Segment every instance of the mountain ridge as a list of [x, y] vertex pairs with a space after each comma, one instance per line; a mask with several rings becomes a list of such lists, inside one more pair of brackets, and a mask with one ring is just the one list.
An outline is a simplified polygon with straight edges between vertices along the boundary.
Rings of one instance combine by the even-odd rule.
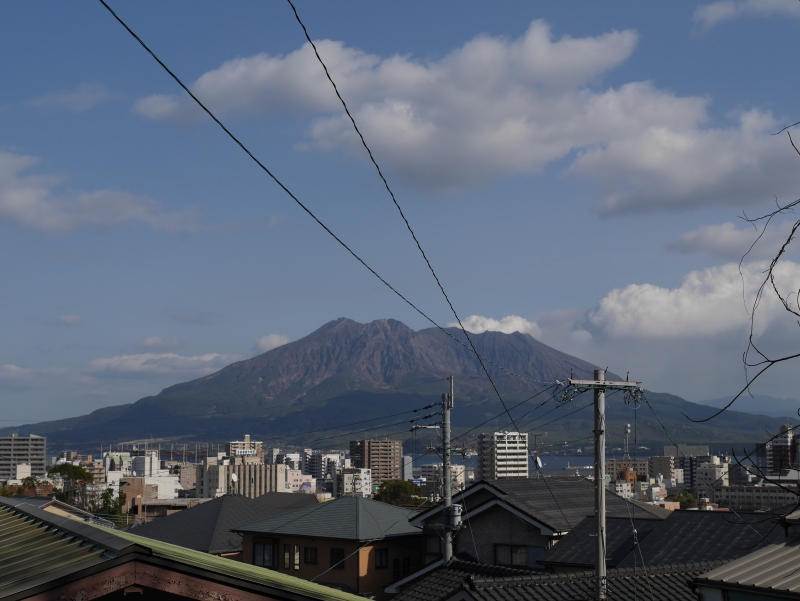
[[[5, 429], [46, 435], [53, 444], [96, 444], [155, 437], [177, 440], [222, 440], [235, 438], [245, 432], [265, 438], [302, 441], [303, 433], [349, 422], [345, 416], [379, 419], [382, 415], [413, 410], [437, 402], [445, 388], [443, 378], [452, 374], [456, 380], [456, 406], [453, 417], [455, 430], [465, 430], [486, 421], [485, 429], [510, 427], [505, 412], [475, 355], [467, 348], [465, 335], [457, 328], [448, 328], [446, 333], [464, 344], [458, 344], [434, 327], [416, 331], [394, 319], [376, 320], [365, 324], [342, 318], [327, 323], [305, 337], [249, 359], [233, 363], [212, 374], [165, 388], [158, 394], [127, 404], [101, 408], [87, 415]], [[479, 353], [492, 361], [484, 363], [509, 407], [519, 404], [513, 421], [524, 425], [534, 404], [547, 400], [546, 386], [569, 377], [592, 379], [595, 365], [541, 343], [528, 334], [486, 332], [469, 335]], [[691, 425], [679, 412], [701, 415], [704, 407], [667, 394], [651, 393], [654, 405], [681, 442], [696, 440], [757, 440], [762, 436], [752, 430], [752, 417], [729, 411], [709, 425]], [[619, 396], [608, 395], [609, 429], [640, 416], [644, 436], [665, 438], [656, 419], [627, 407]], [[552, 426], [542, 421], [553, 434], [592, 430], [590, 408]], [[575, 401], [576, 407], [592, 400], [588, 394]], [[385, 434], [388, 430], [376, 428], [365, 433]], [[778, 420], [765, 418], [770, 427]], [[609, 372], [608, 379], [621, 379]], [[523, 401], [538, 394], [529, 404]], [[564, 408], [553, 416], [567, 413]]]

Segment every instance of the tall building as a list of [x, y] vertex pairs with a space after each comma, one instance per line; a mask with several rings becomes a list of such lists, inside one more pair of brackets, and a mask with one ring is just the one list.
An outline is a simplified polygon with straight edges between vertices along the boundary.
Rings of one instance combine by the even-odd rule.
[[263, 462], [263, 458], [262, 441], [251, 441], [250, 435], [246, 434], [243, 441], [230, 441], [225, 444], [225, 455], [229, 457], [254, 457], [259, 459], [259, 462]]
[[31, 476], [38, 477], [46, 476], [46, 438], [31, 434], [25, 438], [12, 433], [12, 436], [0, 437], [0, 483], [16, 477], [16, 465], [21, 464], [31, 464]]
[[496, 432], [489, 434], [482, 433], [478, 439], [478, 464], [476, 470], [476, 480], [498, 479], [505, 478], [528, 478], [529, 474], [528, 453], [528, 434], [516, 432]]
[[[434, 463], [420, 466], [420, 476], [430, 482], [434, 482], [438, 487], [443, 481], [443, 463]], [[461, 465], [450, 465], [451, 481], [454, 488], [463, 488], [465, 480], [465, 468]]]
[[636, 460], [630, 459], [606, 459], [606, 468], [605, 473], [615, 476], [621, 471], [632, 470], [636, 473], [637, 476], [644, 478], [648, 476], [649, 462], [647, 459]]
[[402, 442], [391, 440], [364, 440], [350, 442], [350, 456], [352, 468], [367, 469], [371, 470], [372, 485], [376, 490], [384, 480], [402, 479]]

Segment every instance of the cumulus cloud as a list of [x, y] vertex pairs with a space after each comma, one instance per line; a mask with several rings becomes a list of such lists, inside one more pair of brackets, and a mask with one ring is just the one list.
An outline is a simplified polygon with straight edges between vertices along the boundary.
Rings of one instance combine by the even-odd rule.
[[[541, 330], [537, 324], [522, 317], [514, 315], [506, 316], [499, 320], [493, 318], [476, 315], [471, 315], [461, 321], [467, 331], [475, 333], [482, 333], [486, 331], [496, 331], [508, 334], [516, 332], [526, 333], [536, 338], [541, 337]], [[460, 327], [457, 322], [447, 323], [447, 327]]]
[[66, 110], [74, 112], [81, 112], [86, 111], [110, 99], [111, 95], [104, 85], [98, 84], [82, 84], [71, 90], [62, 90], [45, 94], [29, 101], [30, 106], [53, 110]]
[[[603, 187], [602, 211], [683, 210], [706, 205], [741, 205], [783, 194], [800, 184], [787, 143], [768, 135], [777, 125], [771, 114], [753, 109], [722, 125], [711, 126], [707, 97], [675, 95], [648, 82], [631, 82], [616, 88], [600, 89], [603, 75], [629, 59], [639, 40], [634, 31], [614, 31], [592, 37], [555, 39], [546, 22], [536, 20], [519, 39], [478, 36], [440, 59], [423, 61], [407, 56], [378, 57], [327, 39], [318, 42], [319, 50], [379, 161], [407, 184], [434, 191], [447, 191], [487, 181], [498, 176], [541, 171], [547, 164], [572, 156], [567, 172], [599, 183]], [[290, 112], [311, 117], [307, 141], [297, 148], [333, 151], [344, 149], [364, 159], [364, 152], [308, 44], [285, 56], [256, 55], [229, 61], [201, 76], [191, 87], [205, 103], [222, 115], [273, 115]], [[199, 116], [196, 107], [182, 95], [140, 98], [133, 110], [150, 119], [181, 121]]]
[[175, 350], [181, 347], [182, 345], [180, 341], [176, 339], [164, 339], [156, 336], [154, 337], [147, 337], [137, 344], [137, 348], [146, 350], [157, 351]]
[[0, 151], [0, 220], [30, 229], [48, 232], [62, 232], [85, 227], [108, 228], [130, 223], [141, 223], [158, 230], [173, 233], [192, 232], [200, 229], [196, 212], [189, 210], [178, 212], [166, 212], [158, 202], [143, 196], [112, 190], [102, 190], [78, 193], [70, 196], [60, 196], [54, 193], [54, 188], [62, 179], [52, 175], [24, 175], [39, 162], [39, 158]]
[[730, 261], [738, 261], [745, 255], [754, 243], [756, 243], [746, 257], [751, 260], [761, 258], [773, 257], [790, 234], [792, 222], [784, 221], [777, 223], [772, 223], [758, 242], [756, 242], [761, 230], [757, 230], [748, 224], [743, 224], [740, 228], [731, 222], [706, 226], [683, 234], [676, 240], [666, 245], [666, 249], [683, 254], [692, 254], [705, 253], [715, 257]]
[[254, 342], [253, 350], [257, 352], [263, 353], [284, 345], [290, 342], [290, 340], [288, 336], [277, 334], [270, 334], [261, 337]]
[[116, 377], [137, 377], [159, 375], [205, 375], [215, 372], [238, 359], [235, 355], [212, 353], [194, 356], [184, 356], [173, 353], [144, 353], [94, 359], [88, 366], [87, 373], [95, 376]]
[[[647, 389], [670, 392], [692, 400], [715, 398], [738, 392], [745, 382], [741, 359], [747, 345], [750, 324], [749, 313], [757, 288], [763, 280], [767, 261], [756, 261], [743, 264], [741, 277], [738, 262], [691, 272], [674, 288], [644, 283], [634, 284], [610, 291], [590, 310], [573, 309], [555, 311], [535, 316], [535, 321], [542, 331], [541, 341], [558, 349], [611, 369], [617, 373], [631, 372], [632, 379], [643, 380]], [[761, 349], [773, 356], [800, 349], [800, 329], [768, 289], [756, 314], [754, 336]], [[756, 393], [777, 396], [796, 396], [796, 363], [772, 370], [754, 389]], [[777, 283], [784, 292], [800, 289], [800, 264], [785, 260], [776, 271]]]
[[800, 3], [782, 0], [724, 0], [698, 6], [693, 16], [693, 20], [705, 28], [709, 28], [721, 22], [745, 16], [757, 16], [761, 17], [778, 16], [784, 16], [800, 18]]

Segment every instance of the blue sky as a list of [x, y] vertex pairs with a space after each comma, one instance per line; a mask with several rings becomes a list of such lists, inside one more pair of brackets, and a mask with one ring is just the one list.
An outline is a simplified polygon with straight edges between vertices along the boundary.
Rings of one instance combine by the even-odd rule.
[[[772, 202], [794, 200], [800, 189], [799, 162], [786, 137], [769, 135], [800, 118], [795, 101], [800, 4], [789, 1], [728, 0], [714, 3], [323, 3], [297, 2], [299, 11], [459, 312], [473, 330], [525, 331], [557, 348], [642, 380], [647, 387], [697, 400], [733, 394], [742, 381], [741, 358], [748, 330], [744, 302], [751, 300], [765, 259], [790, 222], [778, 221], [739, 275], [738, 260], [755, 237], [736, 216], [766, 212]], [[0, 97], [0, 266], [5, 274], [0, 306], [0, 392], [6, 424], [81, 414], [95, 408], [128, 402], [303, 336], [333, 318], [397, 318], [417, 329], [428, 325], [344, 252], [208, 120], [99, 3], [9, 4], [0, 27], [2, 93]], [[298, 197], [388, 280], [442, 324], [454, 321], [373, 167], [368, 162], [287, 3], [111, 2], [120, 15]], [[757, 339], [775, 353], [792, 347], [797, 335], [774, 302], [765, 302], [756, 328]], [[797, 396], [790, 366], [766, 376], [757, 393]], [[797, 290], [800, 270], [789, 256], [780, 281]]]

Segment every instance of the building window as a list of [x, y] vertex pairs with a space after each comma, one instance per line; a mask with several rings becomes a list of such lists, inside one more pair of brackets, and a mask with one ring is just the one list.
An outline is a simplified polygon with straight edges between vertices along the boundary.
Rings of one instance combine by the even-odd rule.
[[382, 548], [380, 549], [376, 549], [375, 560], [375, 569], [387, 569], [389, 564], [389, 552], [388, 548]]
[[534, 568], [543, 568], [536, 562], [545, 551], [545, 547], [533, 547], [510, 545], [495, 545], [495, 565]]
[[291, 544], [286, 543], [288, 544], [284, 544], [284, 569], [291, 569]]
[[261, 567], [265, 567], [274, 569], [277, 568], [277, 545], [273, 539], [256, 539], [253, 544], [253, 564]]
[[345, 556], [344, 549], [338, 548], [331, 548], [330, 553], [330, 563], [332, 569], [345, 569], [344, 560]]
[[394, 580], [398, 580], [401, 576], [400, 565], [400, 560], [401, 559], [397, 558], [393, 560], [393, 578]]
[[304, 547], [304, 564], [315, 565], [317, 564], [317, 547], [310, 547], [306, 546], [308, 547]]
[[300, 545], [294, 545], [293, 562], [293, 570], [300, 570]]

